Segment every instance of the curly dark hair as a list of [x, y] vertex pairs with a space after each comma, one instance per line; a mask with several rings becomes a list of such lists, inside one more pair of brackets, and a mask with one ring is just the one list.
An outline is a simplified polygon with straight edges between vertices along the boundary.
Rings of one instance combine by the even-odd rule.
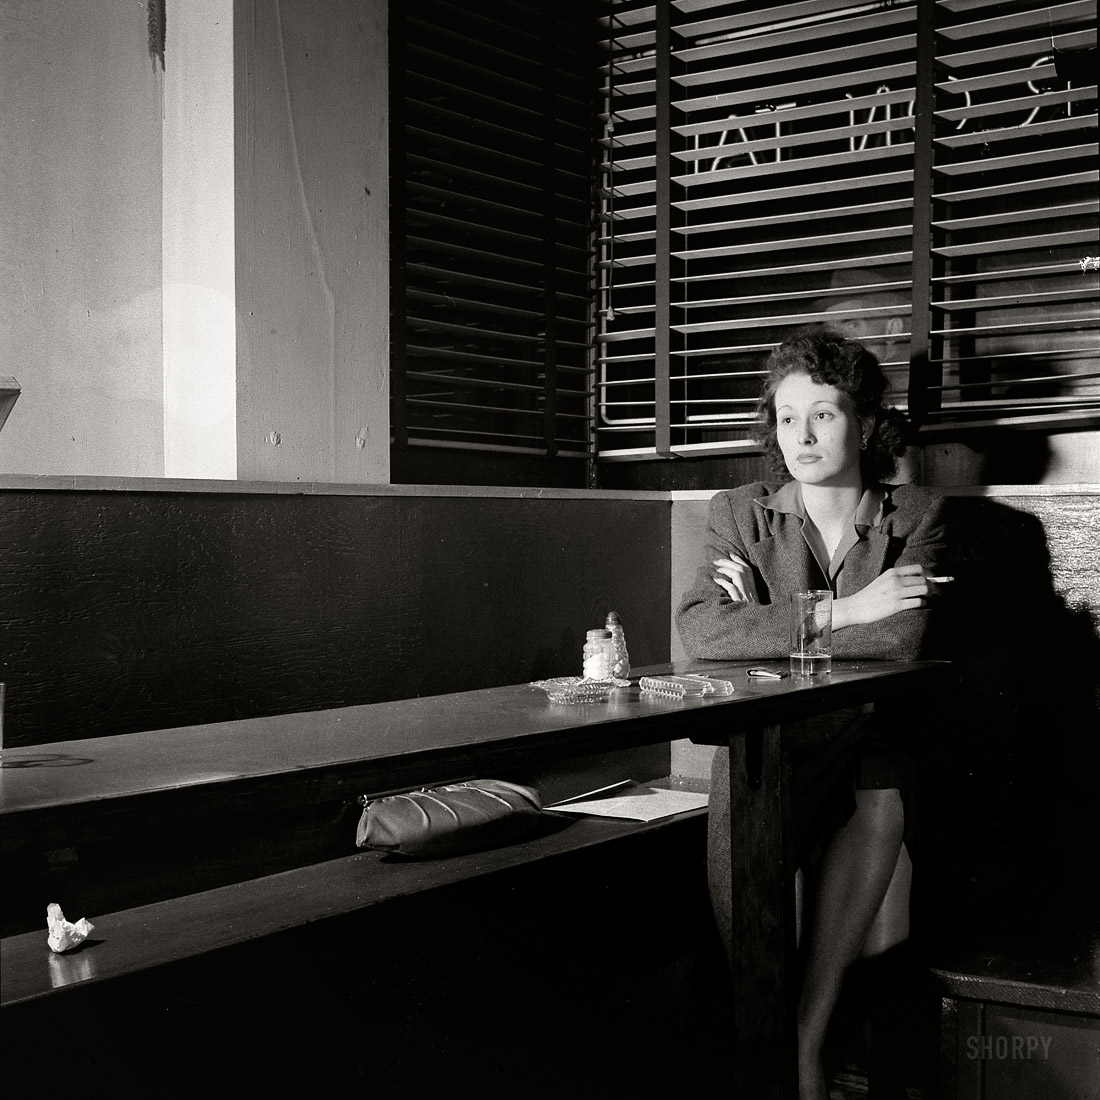
[[782, 482], [791, 480], [777, 438], [777, 422], [774, 397], [776, 390], [785, 377], [797, 373], [807, 374], [815, 383], [831, 385], [849, 396], [859, 418], [874, 418], [874, 426], [868, 438], [866, 450], [861, 452], [861, 470], [866, 484], [883, 482], [896, 473], [898, 457], [904, 454], [909, 436], [908, 421], [902, 412], [884, 403], [884, 395], [889, 385], [877, 358], [860, 343], [824, 329], [807, 329], [794, 334], [772, 351], [766, 363], [768, 373], [757, 408], [759, 437], [767, 464]]

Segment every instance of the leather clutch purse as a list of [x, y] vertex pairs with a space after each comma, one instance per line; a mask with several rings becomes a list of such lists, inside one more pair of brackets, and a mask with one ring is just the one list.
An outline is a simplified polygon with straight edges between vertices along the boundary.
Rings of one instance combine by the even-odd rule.
[[484, 779], [398, 794], [376, 799], [360, 798], [363, 808], [357, 828], [356, 847], [378, 849], [414, 858], [438, 858], [507, 844], [529, 833], [539, 820], [542, 808], [536, 789], [498, 780]]

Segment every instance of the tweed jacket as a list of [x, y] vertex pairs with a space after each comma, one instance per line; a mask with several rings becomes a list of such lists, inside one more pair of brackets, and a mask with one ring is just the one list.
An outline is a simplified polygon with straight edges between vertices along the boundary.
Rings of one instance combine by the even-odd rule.
[[[737, 660], [786, 658], [789, 652], [786, 594], [795, 589], [832, 587], [802, 533], [802, 518], [771, 506], [780, 485], [758, 482], [716, 494], [710, 501], [708, 538], [694, 584], [684, 595], [676, 613], [677, 625], [687, 653], [694, 658]], [[944, 567], [944, 498], [912, 485], [882, 486], [882, 506], [872, 523], [856, 526], [857, 539], [845, 556], [836, 581], [835, 596], [842, 597], [858, 592], [884, 571], [897, 565], [919, 563], [934, 572]], [[906, 611], [875, 623], [850, 626], [833, 634], [833, 653], [836, 658], [916, 659], [927, 654], [929, 611]], [[760, 604], [735, 603], [714, 581], [716, 559], [728, 556], [732, 549], [751, 565]]]

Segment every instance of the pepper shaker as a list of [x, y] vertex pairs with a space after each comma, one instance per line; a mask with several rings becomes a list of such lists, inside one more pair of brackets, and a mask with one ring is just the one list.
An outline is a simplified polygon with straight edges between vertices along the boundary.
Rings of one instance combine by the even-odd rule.
[[616, 611], [609, 611], [606, 622], [606, 628], [611, 632], [614, 654], [612, 665], [612, 675], [617, 678], [630, 679], [630, 665], [623, 627]]

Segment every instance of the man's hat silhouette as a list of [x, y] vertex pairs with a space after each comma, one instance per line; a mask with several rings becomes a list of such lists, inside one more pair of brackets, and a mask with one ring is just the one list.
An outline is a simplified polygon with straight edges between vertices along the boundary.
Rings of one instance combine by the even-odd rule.
[[840, 268], [833, 272], [828, 289], [831, 293], [822, 296], [815, 304], [816, 311], [825, 312], [840, 303], [858, 297], [866, 307], [896, 306], [900, 307], [908, 303], [908, 297], [905, 292], [905, 280], [899, 279], [892, 280], [876, 270], [861, 268]]

